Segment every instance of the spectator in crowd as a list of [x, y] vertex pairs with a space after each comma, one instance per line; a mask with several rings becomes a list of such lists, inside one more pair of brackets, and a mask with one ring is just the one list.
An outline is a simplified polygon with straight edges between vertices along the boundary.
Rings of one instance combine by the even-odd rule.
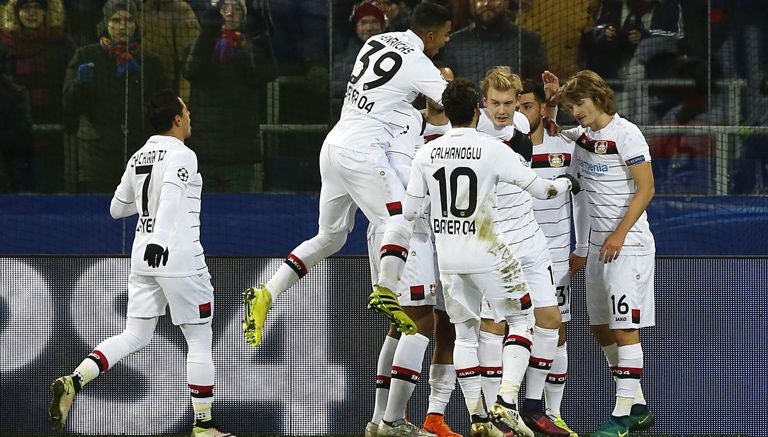
[[[63, 120], [61, 98], [66, 67], [76, 48], [74, 41], [67, 35], [64, 28], [65, 18], [63, 5], [60, 0], [11, 0], [4, 12], [2, 29], [0, 33], [7, 47], [8, 55], [5, 72], [11, 76], [17, 84], [26, 88], [28, 92], [33, 124], [48, 124], [60, 124]], [[36, 191], [49, 192], [61, 190], [63, 181], [63, 133], [55, 128], [43, 132], [37, 133], [28, 147], [31, 164], [29, 181], [35, 182], [27, 188]]]
[[451, 66], [458, 77], [465, 77], [478, 84], [491, 66], [502, 64], [509, 65], [515, 70], [519, 72], [521, 77], [540, 80], [541, 71], [546, 70], [547, 58], [546, 51], [538, 34], [520, 28], [510, 20], [509, 11], [510, 0], [471, 0], [470, 5], [470, 12], [473, 19], [473, 23], [451, 35], [451, 42], [446, 46], [441, 59]]
[[338, 113], [341, 106], [341, 101], [345, 93], [347, 83], [352, 72], [356, 57], [366, 40], [370, 37], [381, 33], [386, 26], [386, 17], [379, 2], [375, 0], [364, 0], [354, 5], [348, 20], [354, 28], [354, 34], [350, 36], [344, 49], [334, 55], [331, 83], [331, 97], [334, 104], [333, 114]]
[[597, 25], [592, 31], [585, 34], [584, 45], [586, 56], [586, 66], [607, 79], [626, 79], [626, 87], [629, 111], [625, 114], [640, 123], [653, 123], [659, 114], [651, 111], [655, 103], [647, 99], [647, 90], [642, 82], [646, 79], [669, 78], [680, 59], [682, 45], [681, 41], [684, 37], [683, 14], [682, 7], [679, 0], [603, 0], [598, 12]]
[[184, 74], [191, 84], [190, 106], [201, 114], [196, 120], [195, 137], [189, 141], [200, 158], [201, 168], [206, 177], [206, 190], [220, 192], [253, 192], [261, 189], [256, 166], [264, 163], [260, 151], [258, 130], [265, 92], [265, 84], [275, 77], [275, 69], [268, 34], [247, 35], [242, 29], [248, 12], [244, 0], [223, 0], [216, 9], [205, 13], [200, 34], [194, 43], [184, 68]]
[[0, 193], [11, 193], [19, 191], [27, 191], [30, 184], [29, 157], [29, 148], [32, 143], [32, 124], [28, 97], [23, 88], [13, 82], [12, 78], [1, 71], [5, 64], [5, 47], [2, 39], [0, 39], [0, 120], [3, 120], [0, 124]]
[[[658, 61], [665, 55], [677, 55], [679, 42], [684, 36], [682, 8], [678, 0], [603, 0], [597, 12], [596, 25], [591, 32], [586, 33], [583, 40], [587, 67], [607, 79], [623, 78], [629, 74], [630, 62], [640, 67], [652, 67], [651, 60]], [[655, 69], [664, 68], [655, 61]]]
[[304, 74], [311, 66], [322, 65], [327, 66], [328, 58], [328, 38], [324, 37], [328, 32], [328, 13], [327, 0], [268, 0], [268, 4], [271, 21], [274, 27], [274, 47], [280, 70], [280, 75], [287, 75]]
[[381, 0], [381, 5], [389, 21], [385, 31], [390, 32], [399, 31], [397, 32], [406, 31], [409, 27], [410, 21], [410, 17], [413, 7], [421, 1], [419, 0]]
[[182, 76], [182, 70], [189, 48], [196, 38], [200, 30], [197, 18], [194, 11], [185, 0], [143, 0], [143, 10], [140, 16], [140, 24], [144, 49], [159, 56], [161, 62], [175, 91], [181, 96], [183, 100], [188, 101], [189, 93], [189, 84]]
[[86, 1], [80, 0], [62, 0], [66, 11], [67, 27], [69, 34], [74, 40], [78, 47], [90, 44], [98, 37], [97, 29], [98, 24], [101, 20], [102, 8], [107, 0], [90, 0]]
[[78, 192], [112, 192], [118, 181], [115, 175], [119, 175], [127, 158], [142, 145], [146, 137], [144, 125], [142, 102], [157, 90], [168, 87], [163, 69], [157, 57], [141, 49], [140, 31], [137, 24], [138, 4], [135, 0], [108, 0], [103, 9], [103, 19], [99, 26], [99, 42], [78, 48], [69, 64], [64, 86], [64, 111], [77, 117], [77, 124], [72, 123], [66, 127], [76, 133], [77, 149], [77, 178]]
[[[550, 69], [563, 77], [567, 77], [582, 69], [581, 41], [583, 33], [594, 28], [594, 14], [599, 6], [600, 0], [530, 0], [522, 2], [517, 15], [517, 22], [522, 28], [540, 35], [548, 56]], [[512, 1], [513, 6], [518, 2]]]

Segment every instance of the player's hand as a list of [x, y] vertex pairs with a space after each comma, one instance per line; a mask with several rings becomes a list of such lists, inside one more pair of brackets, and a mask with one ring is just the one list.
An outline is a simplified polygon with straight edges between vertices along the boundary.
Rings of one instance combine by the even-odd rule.
[[611, 41], [616, 37], [617, 33], [617, 31], [615, 27], [611, 25], [609, 25], [605, 30], [604, 36], [607, 41]]
[[556, 104], [555, 101], [560, 88], [559, 82], [559, 78], [553, 73], [546, 69], [542, 74], [542, 80], [545, 92], [546, 100], [548, 106], [553, 106]]
[[578, 179], [573, 176], [569, 174], [566, 173], [556, 177], [559, 178], [564, 178], [568, 179], [571, 183], [571, 193], [575, 195], [579, 193], [581, 189], [580, 183], [579, 183]]
[[578, 256], [573, 253], [571, 253], [569, 257], [569, 268], [570, 276], [574, 276], [580, 271], [585, 268], [587, 257]]
[[639, 30], [633, 29], [628, 32], [627, 38], [630, 43], [634, 45], [638, 45], [642, 38], [642, 34]]
[[561, 132], [561, 127], [557, 124], [555, 120], [551, 119], [548, 115], [543, 118], [544, 127], [546, 131], [549, 136], [558, 136]]
[[155, 268], [159, 267], [162, 259], [162, 264], [164, 267], [167, 263], [169, 255], [168, 249], [164, 249], [160, 245], [149, 243], [146, 248], [144, 255], [144, 259], [150, 267]]
[[620, 254], [622, 248], [625, 240], [626, 234], [614, 230], [605, 240], [600, 250], [599, 257], [600, 260], [607, 264], [617, 259]]
[[88, 63], [84, 63], [79, 65], [77, 71], [77, 81], [82, 84], [90, 83], [94, 81], [95, 77], [94, 70], [95, 65], [92, 61]]

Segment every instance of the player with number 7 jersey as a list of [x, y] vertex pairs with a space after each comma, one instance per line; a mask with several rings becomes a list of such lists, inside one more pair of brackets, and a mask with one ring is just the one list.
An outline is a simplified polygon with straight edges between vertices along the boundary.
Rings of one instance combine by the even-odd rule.
[[[131, 205], [139, 212], [131, 258], [131, 272], [135, 274], [170, 277], [181, 277], [202, 274], [208, 271], [200, 238], [200, 219], [202, 184], [202, 177], [199, 173], [196, 154], [177, 138], [165, 135], [153, 135], [128, 161], [125, 171], [114, 195], [114, 201], [127, 206]], [[167, 262], [151, 268], [143, 257], [149, 244], [155, 244], [167, 250]], [[160, 209], [162, 188], [167, 185], [183, 192], [165, 212]]]

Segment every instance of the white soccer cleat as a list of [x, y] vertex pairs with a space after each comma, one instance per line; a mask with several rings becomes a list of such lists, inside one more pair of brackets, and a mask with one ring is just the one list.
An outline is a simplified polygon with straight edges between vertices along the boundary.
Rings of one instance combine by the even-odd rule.
[[53, 395], [49, 410], [49, 415], [54, 427], [57, 431], [63, 431], [71, 407], [76, 393], [73, 379], [71, 375], [68, 375], [55, 379], [51, 386], [51, 390]]
[[518, 437], [534, 437], [534, 433], [525, 423], [519, 413], [516, 409], [507, 408], [499, 403], [495, 403], [491, 408], [489, 415], [495, 426], [504, 433], [514, 432]]
[[377, 437], [379, 424], [372, 422], [370, 422], [366, 425], [364, 433], [364, 437]]
[[377, 430], [377, 437], [437, 437], [435, 434], [425, 431], [409, 422], [404, 419], [401, 419], [389, 425], [383, 419]]

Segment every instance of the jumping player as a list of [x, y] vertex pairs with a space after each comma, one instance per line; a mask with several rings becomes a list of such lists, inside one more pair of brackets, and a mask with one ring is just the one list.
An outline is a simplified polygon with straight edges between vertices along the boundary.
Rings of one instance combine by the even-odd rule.
[[[406, 229], [410, 228], [401, 215], [404, 187], [385, 156], [385, 147], [405, 125], [410, 113], [410, 103], [419, 92], [438, 102], [446, 82], [430, 59], [446, 44], [451, 27], [451, 13], [444, 7], [425, 1], [414, 8], [409, 31], [379, 34], [368, 39], [358, 55], [348, 84], [340, 119], [325, 139], [320, 154], [321, 187], [318, 235], [300, 245], [287, 256], [285, 262], [266, 284], [246, 290], [244, 297], [245, 313], [243, 328], [248, 343], [253, 346], [260, 344], [266, 315], [274, 299], [298, 281], [318, 262], [342, 248], [353, 225], [356, 208], [361, 208], [368, 220], [378, 226], [393, 222]], [[387, 317], [400, 331], [410, 334], [417, 332], [417, 326], [402, 310], [393, 291], [395, 281], [388, 287], [376, 286], [369, 300], [370, 306]], [[405, 254], [398, 248], [407, 246], [407, 239], [383, 248], [381, 252], [405, 258]]]

